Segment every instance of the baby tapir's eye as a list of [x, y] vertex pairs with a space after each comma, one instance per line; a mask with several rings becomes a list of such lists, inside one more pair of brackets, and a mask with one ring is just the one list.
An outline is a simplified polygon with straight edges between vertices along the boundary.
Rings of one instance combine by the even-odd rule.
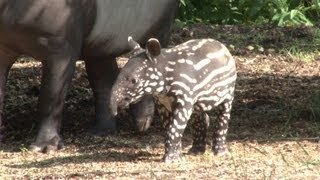
[[131, 83], [134, 84], [136, 84], [138, 82], [137, 79], [133, 79], [135, 78], [131, 79]]

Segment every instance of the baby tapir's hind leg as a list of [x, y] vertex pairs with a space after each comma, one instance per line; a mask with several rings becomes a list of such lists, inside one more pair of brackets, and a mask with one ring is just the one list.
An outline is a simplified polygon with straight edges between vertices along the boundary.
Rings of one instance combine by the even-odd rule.
[[219, 156], [224, 154], [227, 153], [226, 144], [225, 145], [227, 130], [228, 132], [228, 126], [230, 118], [230, 114], [232, 105], [232, 100], [229, 100], [223, 103], [218, 106], [218, 115], [213, 136], [213, 139], [212, 150], [214, 153], [214, 154]]
[[192, 126], [193, 142], [191, 149], [190, 148], [189, 153], [194, 154], [202, 154], [205, 152], [206, 144], [206, 138], [207, 132], [209, 125], [209, 117], [206, 113], [200, 112], [195, 112], [197, 113], [193, 113], [193, 114], [191, 117]]

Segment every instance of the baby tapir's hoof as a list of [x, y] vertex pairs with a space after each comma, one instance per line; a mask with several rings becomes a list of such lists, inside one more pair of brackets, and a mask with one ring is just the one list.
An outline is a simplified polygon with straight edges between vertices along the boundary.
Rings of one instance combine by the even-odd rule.
[[227, 148], [216, 148], [218, 149], [213, 148], [212, 150], [214, 154], [215, 155], [220, 157], [225, 156], [229, 157], [230, 155], [230, 153]]
[[173, 163], [180, 162], [184, 161], [183, 155], [181, 153], [175, 152], [177, 153], [173, 153], [167, 154], [163, 157], [163, 161], [166, 163]]

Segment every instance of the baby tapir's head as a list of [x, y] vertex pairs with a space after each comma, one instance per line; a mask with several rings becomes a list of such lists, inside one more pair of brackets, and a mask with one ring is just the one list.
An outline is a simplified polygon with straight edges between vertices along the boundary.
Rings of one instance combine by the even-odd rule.
[[149, 84], [155, 79], [159, 80], [160, 71], [157, 73], [157, 77], [149, 75], [148, 71], [154, 67], [156, 63], [157, 59], [161, 52], [161, 48], [160, 44], [158, 40], [153, 38], [149, 39], [146, 44], [146, 49], [141, 48], [139, 44], [130, 37], [129, 36], [128, 41], [129, 45], [132, 51], [132, 55], [126, 64], [121, 70], [112, 88], [111, 95], [110, 105], [111, 111], [113, 115], [117, 115], [118, 108], [122, 109], [128, 107], [132, 103], [138, 102], [146, 93], [152, 93], [155, 86], [150, 87]]

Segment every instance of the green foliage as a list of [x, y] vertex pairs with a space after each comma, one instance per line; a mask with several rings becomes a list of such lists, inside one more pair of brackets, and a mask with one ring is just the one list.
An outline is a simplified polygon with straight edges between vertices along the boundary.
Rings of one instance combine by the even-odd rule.
[[214, 24], [257, 24], [274, 23], [280, 26], [305, 25], [313, 25], [314, 22], [319, 21], [320, 13], [320, 0], [244, 0], [180, 0], [181, 4], [177, 22], [183, 25], [199, 22]]

